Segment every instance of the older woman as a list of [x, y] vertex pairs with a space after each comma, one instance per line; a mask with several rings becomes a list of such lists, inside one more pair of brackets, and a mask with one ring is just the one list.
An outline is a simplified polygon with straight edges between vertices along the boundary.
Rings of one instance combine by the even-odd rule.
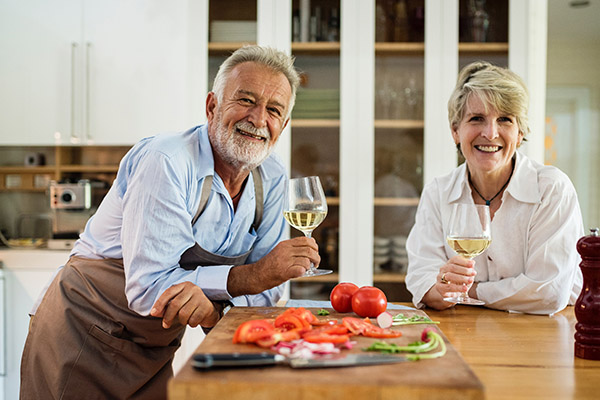
[[[568, 177], [555, 167], [539, 164], [517, 151], [529, 130], [527, 118], [528, 92], [522, 79], [510, 70], [482, 62], [475, 62], [462, 69], [448, 104], [449, 120], [453, 139], [466, 162], [446, 175], [435, 179], [424, 188], [413, 227], [407, 241], [409, 264], [406, 283], [417, 307], [428, 306], [439, 310], [451, 307], [455, 304], [444, 300], [448, 293], [467, 291], [469, 296], [484, 301], [488, 308], [538, 314], [552, 314], [575, 302], [581, 290], [582, 280], [576, 243], [584, 232], [576, 191]], [[470, 261], [457, 255], [446, 243], [450, 214], [454, 203], [488, 204], [492, 220], [492, 242], [487, 251]]]

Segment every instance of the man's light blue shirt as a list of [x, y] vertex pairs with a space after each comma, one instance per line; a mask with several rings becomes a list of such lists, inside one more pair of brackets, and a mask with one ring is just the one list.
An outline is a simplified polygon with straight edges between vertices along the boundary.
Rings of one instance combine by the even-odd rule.
[[[249, 232], [255, 213], [255, 194], [252, 177], [248, 178], [236, 210], [222, 180], [214, 171], [214, 162], [206, 124], [181, 133], [159, 135], [144, 139], [134, 146], [121, 161], [117, 177], [96, 213], [88, 222], [70, 254], [93, 259], [112, 258], [123, 259], [126, 279], [125, 292], [131, 309], [143, 315], [148, 315], [152, 306], [164, 290], [175, 284], [190, 281], [201, 287], [211, 300], [231, 300], [235, 305], [272, 306], [282, 295], [283, 285], [256, 295], [241, 296], [233, 299], [227, 291], [227, 280], [231, 265], [198, 267], [194, 270], [185, 270], [179, 266], [179, 260], [184, 251], [198, 243], [206, 250], [223, 256], [237, 256], [253, 249], [245, 263], [255, 263], [273, 249], [284, 237], [286, 231], [283, 215], [286, 175], [285, 168], [277, 156], [272, 155], [262, 163], [264, 199], [264, 211], [262, 220], [257, 232]], [[190, 224], [197, 211], [204, 177], [214, 175], [211, 193], [206, 208], [194, 226]]]

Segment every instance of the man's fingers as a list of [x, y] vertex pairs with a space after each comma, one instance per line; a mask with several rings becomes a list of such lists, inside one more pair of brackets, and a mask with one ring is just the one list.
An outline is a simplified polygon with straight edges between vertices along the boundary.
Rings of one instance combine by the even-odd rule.
[[183, 291], [185, 287], [184, 283], [174, 285], [167, 289], [163, 293], [155, 303], [152, 308], [150, 315], [157, 317], [162, 317], [164, 313], [165, 308], [173, 298]]

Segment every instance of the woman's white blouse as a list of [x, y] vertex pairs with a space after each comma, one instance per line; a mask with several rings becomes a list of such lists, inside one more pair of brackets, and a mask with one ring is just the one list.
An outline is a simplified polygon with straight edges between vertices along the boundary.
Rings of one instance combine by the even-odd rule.
[[[568, 304], [574, 304], [582, 288], [582, 275], [579, 267], [580, 257], [576, 249], [576, 243], [584, 234], [582, 218], [576, 192], [568, 176], [555, 167], [542, 165], [517, 152], [513, 176], [502, 197], [502, 203], [491, 222], [492, 241], [488, 250], [475, 258], [477, 295], [488, 307], [496, 309], [537, 314], [552, 314], [561, 310]], [[416, 221], [407, 240], [407, 249], [409, 260], [406, 284], [413, 297], [413, 303], [418, 307], [423, 307], [422, 298], [435, 283], [440, 269], [456, 253], [445, 243], [453, 203], [473, 203], [465, 163], [447, 175], [435, 179], [424, 188], [416, 215]]]

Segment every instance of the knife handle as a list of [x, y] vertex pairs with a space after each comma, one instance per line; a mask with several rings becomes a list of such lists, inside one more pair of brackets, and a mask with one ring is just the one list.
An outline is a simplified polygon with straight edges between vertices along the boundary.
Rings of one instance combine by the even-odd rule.
[[274, 365], [286, 360], [284, 356], [263, 352], [261, 353], [197, 353], [193, 355], [192, 362], [192, 366], [197, 369], [204, 370], [214, 368], [262, 366]]

